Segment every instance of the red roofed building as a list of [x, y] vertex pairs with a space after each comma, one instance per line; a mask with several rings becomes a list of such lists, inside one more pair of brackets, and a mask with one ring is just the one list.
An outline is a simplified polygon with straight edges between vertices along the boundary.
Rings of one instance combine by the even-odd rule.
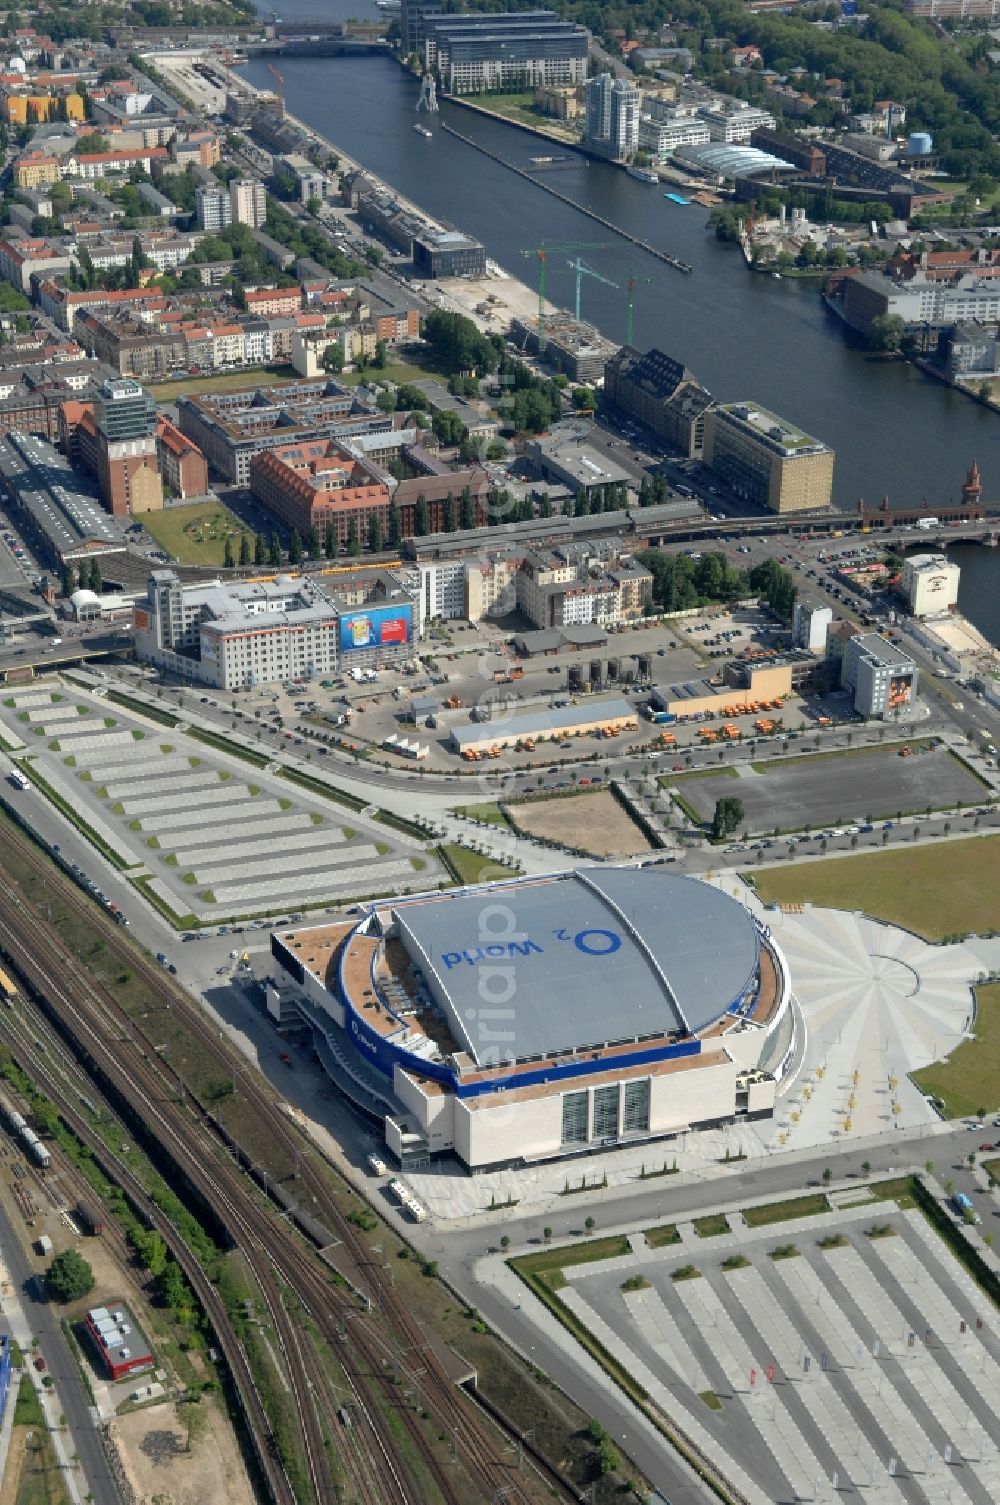
[[166, 161], [169, 155], [166, 147], [157, 146], [101, 153], [91, 153], [70, 156], [62, 163], [60, 175], [64, 177], [78, 176], [87, 181], [93, 181], [102, 177], [109, 172], [126, 174], [133, 165], [140, 165], [147, 173], [151, 173], [153, 164]]
[[300, 310], [302, 301], [301, 289], [296, 285], [282, 288], [273, 287], [247, 290], [244, 294], [246, 310], [251, 313], [270, 317], [295, 314]]
[[324, 533], [327, 523], [333, 524], [339, 547], [347, 546], [353, 534], [362, 545], [367, 541], [370, 517], [378, 516], [384, 538], [388, 536], [390, 498], [388, 486], [378, 479], [369, 467], [331, 440], [319, 439], [285, 445], [256, 455], [250, 463], [250, 484], [252, 496], [271, 514], [305, 539], [314, 526]]

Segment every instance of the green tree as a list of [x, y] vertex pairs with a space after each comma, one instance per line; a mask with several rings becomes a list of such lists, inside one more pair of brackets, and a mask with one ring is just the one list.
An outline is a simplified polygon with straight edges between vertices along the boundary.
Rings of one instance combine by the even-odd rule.
[[369, 516], [368, 527], [368, 547], [374, 553], [380, 553], [383, 547], [382, 524], [378, 514], [374, 512]]
[[251, 559], [251, 555], [249, 537], [245, 532], [241, 532], [240, 538], [239, 555], [239, 563], [241, 567], [249, 566]]
[[76, 1250], [68, 1249], [55, 1257], [51, 1263], [46, 1274], [46, 1285], [51, 1296], [57, 1301], [65, 1303], [81, 1300], [94, 1287], [94, 1275], [91, 1266]]
[[876, 315], [872, 320], [869, 331], [869, 342], [872, 349], [889, 353], [897, 353], [901, 347], [906, 328], [905, 321], [900, 315], [892, 314]]
[[337, 553], [337, 541], [333, 523], [332, 521], [327, 521], [325, 529], [324, 540], [324, 555], [329, 560], [335, 558]]
[[231, 570], [234, 566], [234, 553], [231, 535], [227, 535], [224, 546], [224, 552], [223, 567]]
[[301, 565], [303, 557], [302, 542], [297, 529], [292, 529], [290, 536], [289, 543], [288, 557], [290, 565], [295, 566]]
[[314, 523], [309, 530], [307, 546], [307, 551], [309, 559], [318, 559], [321, 554], [321, 546], [318, 526]]
[[347, 548], [348, 555], [352, 557], [360, 556], [361, 546], [358, 530], [358, 526], [356, 518], [351, 518], [349, 525]]
[[269, 536], [268, 549], [268, 563], [272, 566], [277, 567], [281, 565], [282, 561], [282, 553], [279, 536], [273, 529]]
[[[89, 587], [96, 595], [101, 595], [103, 591], [103, 583], [100, 565], [96, 558], [91, 561], [89, 576]], [[82, 570], [81, 572], [81, 582], [82, 580]]]
[[374, 367], [381, 370], [385, 369], [388, 364], [388, 348], [385, 340], [378, 340], [376, 344], [375, 354], [373, 360]]
[[414, 511], [414, 532], [416, 537], [426, 537], [430, 531], [429, 510], [425, 495], [421, 492], [417, 495]]
[[739, 828], [745, 818], [745, 812], [742, 803], [737, 797], [726, 796], [717, 800], [713, 817], [712, 834], [714, 839], [721, 840]]
[[267, 545], [265, 540], [263, 534], [256, 534], [254, 544], [254, 563], [258, 566], [263, 566], [267, 558]]
[[596, 407], [596, 397], [593, 389], [585, 386], [580, 386], [575, 388], [572, 395], [574, 404], [578, 410], [592, 412]]
[[336, 374], [343, 370], [344, 361], [342, 348], [339, 342], [334, 342], [327, 346], [323, 353], [321, 363], [324, 371], [329, 374]]
[[397, 503], [393, 502], [390, 512], [390, 542], [393, 549], [398, 549], [402, 542], [403, 535], [401, 511]]
[[62, 583], [62, 588], [64, 596], [68, 597], [72, 595], [76, 587], [76, 583], [72, 564], [66, 563], [63, 568]]

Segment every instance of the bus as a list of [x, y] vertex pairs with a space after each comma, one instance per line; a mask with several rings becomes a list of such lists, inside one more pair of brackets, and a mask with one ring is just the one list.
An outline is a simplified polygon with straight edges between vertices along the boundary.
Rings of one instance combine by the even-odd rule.
[[32, 787], [26, 775], [19, 769], [14, 769], [9, 776], [9, 782], [15, 787], [19, 789], [26, 790]]

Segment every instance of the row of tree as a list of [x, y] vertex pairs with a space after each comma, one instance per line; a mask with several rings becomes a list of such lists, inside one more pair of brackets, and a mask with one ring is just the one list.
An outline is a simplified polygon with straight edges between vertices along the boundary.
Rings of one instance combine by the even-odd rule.
[[688, 610], [710, 602], [732, 602], [755, 594], [783, 621], [791, 620], [797, 589], [792, 575], [773, 559], [766, 560], [746, 571], [734, 567], [723, 552], [704, 553], [696, 559], [687, 554], [651, 549], [643, 553], [643, 562], [653, 575], [652, 595], [655, 606], [666, 613]]

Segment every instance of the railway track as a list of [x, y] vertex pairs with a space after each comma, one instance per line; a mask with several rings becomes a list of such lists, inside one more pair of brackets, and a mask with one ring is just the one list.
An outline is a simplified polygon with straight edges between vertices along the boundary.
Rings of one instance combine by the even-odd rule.
[[[336, 1203], [328, 1182], [302, 1157], [301, 1181], [333, 1238], [341, 1241], [357, 1269], [356, 1289], [380, 1314], [360, 1312], [355, 1296], [333, 1284], [312, 1250], [288, 1236], [287, 1228], [248, 1194], [245, 1176], [217, 1153], [219, 1125], [208, 1108], [184, 1093], [179, 1076], [102, 986], [77, 973], [67, 982], [65, 950], [58, 935], [25, 908], [8, 883], [0, 881], [0, 940], [14, 965], [47, 1002], [61, 1030], [131, 1110], [141, 1116], [249, 1258], [266, 1298], [295, 1391], [313, 1493], [323, 1505], [338, 1498], [326, 1453], [326, 1431], [333, 1431], [337, 1388], [288, 1317], [275, 1286], [275, 1275], [292, 1290], [343, 1368], [349, 1389], [350, 1439], [340, 1427], [341, 1455], [360, 1500], [380, 1505], [424, 1505], [427, 1490], [395, 1446], [390, 1450], [380, 1411], [391, 1404], [418, 1453], [423, 1470], [447, 1505], [467, 1505], [476, 1496], [526, 1504], [532, 1497], [506, 1457], [501, 1433], [452, 1383], [423, 1332], [381, 1270], [372, 1266], [370, 1249]], [[188, 996], [139, 951], [69, 882], [57, 876], [62, 900], [123, 955], [153, 993], [185, 1008], [185, 1026], [210, 1058], [232, 1074], [237, 1062], [215, 1028]], [[289, 1158], [301, 1156], [302, 1137], [251, 1073], [240, 1072], [240, 1089]], [[438, 1428], [451, 1438], [454, 1463], [446, 1470], [414, 1408], [398, 1403], [400, 1374]], [[50, 867], [28, 838], [14, 830], [9, 835], [21, 858], [53, 882]], [[580, 1498], [554, 1470], [547, 1482], [567, 1498]], [[50, 1071], [45, 1080], [61, 1106], [64, 1100]], [[381, 1331], [380, 1318], [396, 1332], [395, 1346]], [[212, 1136], [207, 1174], [205, 1152], [207, 1136]]]
[[[134, 1207], [144, 1216], [150, 1227], [160, 1234], [183, 1271], [208, 1316], [238, 1392], [252, 1436], [262, 1440], [270, 1437], [270, 1424], [244, 1352], [233, 1333], [225, 1307], [189, 1245], [150, 1198], [125, 1161], [111, 1150], [72, 1100], [62, 1079], [30, 1034], [9, 1013], [0, 1013], [0, 1037], [40, 1088], [58, 1109], [66, 1124], [123, 1189]], [[258, 1460], [276, 1505], [296, 1505], [296, 1495], [268, 1449], [258, 1449]], [[122, 1234], [111, 1237], [116, 1250], [127, 1259], [132, 1257]], [[94, 1196], [88, 1183], [87, 1195]]]

